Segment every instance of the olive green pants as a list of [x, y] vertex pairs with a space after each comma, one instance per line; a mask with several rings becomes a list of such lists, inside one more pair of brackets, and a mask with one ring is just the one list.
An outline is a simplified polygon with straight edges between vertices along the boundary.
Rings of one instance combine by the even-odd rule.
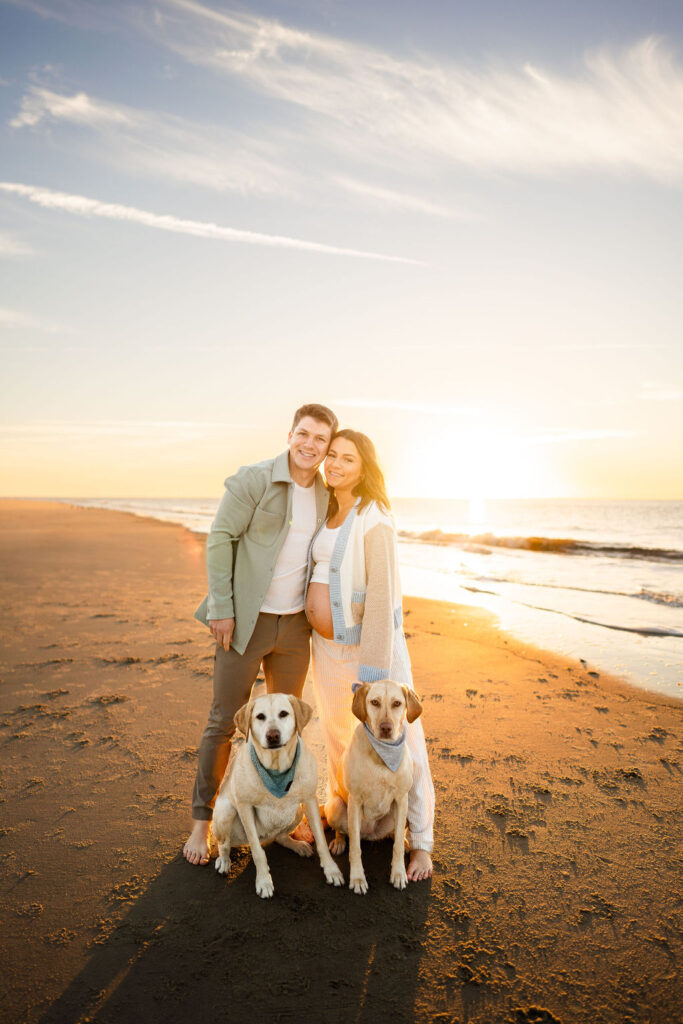
[[303, 611], [290, 615], [260, 614], [244, 654], [240, 655], [231, 648], [227, 651], [216, 644], [214, 668], [214, 697], [207, 724], [199, 746], [197, 774], [192, 799], [192, 815], [195, 820], [211, 820], [215, 800], [230, 756], [231, 740], [235, 730], [234, 715], [248, 700], [262, 663], [268, 692], [279, 692], [301, 696], [309, 665], [311, 628]]

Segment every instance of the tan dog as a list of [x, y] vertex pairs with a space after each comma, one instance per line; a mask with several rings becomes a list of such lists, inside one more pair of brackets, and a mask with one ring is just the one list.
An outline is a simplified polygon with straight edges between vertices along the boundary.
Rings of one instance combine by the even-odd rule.
[[390, 680], [361, 685], [353, 697], [352, 712], [362, 722], [355, 730], [342, 759], [336, 782], [336, 794], [326, 803], [325, 812], [328, 823], [337, 832], [329, 847], [334, 854], [343, 852], [345, 845], [344, 833], [349, 834], [350, 886], [355, 893], [364, 894], [368, 888], [361, 858], [360, 838], [379, 839], [394, 834], [390, 881], [399, 890], [407, 885], [404, 850], [409, 792], [413, 782], [413, 762], [406, 743], [394, 748], [398, 764], [395, 771], [388, 767], [373, 746], [365, 725], [376, 740], [394, 743], [402, 737], [405, 719], [412, 723], [422, 712], [422, 707], [412, 689]]
[[[345, 879], [331, 856], [326, 844], [316, 799], [317, 763], [299, 736], [312, 715], [311, 706], [293, 696], [282, 694], [269, 694], [250, 701], [239, 709], [234, 718], [237, 728], [245, 734], [247, 741], [238, 752], [229, 775], [222, 785], [214, 807], [213, 832], [218, 844], [217, 872], [227, 874], [230, 868], [230, 848], [249, 843], [256, 869], [256, 893], [263, 898], [273, 896], [274, 888], [262, 844], [272, 840], [302, 856], [311, 856], [313, 852], [309, 843], [292, 839], [289, 834], [302, 819], [302, 803], [315, 838], [316, 847], [327, 882], [336, 886], [342, 885]], [[294, 766], [298, 746], [299, 754]], [[275, 794], [267, 786], [275, 788]]]

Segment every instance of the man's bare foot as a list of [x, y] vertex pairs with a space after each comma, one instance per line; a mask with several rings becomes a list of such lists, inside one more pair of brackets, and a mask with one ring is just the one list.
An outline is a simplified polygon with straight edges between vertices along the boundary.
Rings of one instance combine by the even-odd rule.
[[193, 827], [190, 835], [183, 848], [183, 854], [185, 858], [190, 864], [197, 865], [206, 865], [209, 861], [209, 838], [211, 827], [211, 821], [199, 820], [193, 819]]
[[291, 834], [291, 838], [297, 841], [302, 841], [310, 844], [314, 844], [314, 836], [305, 816], [304, 816], [299, 824]]
[[411, 850], [410, 859], [407, 871], [407, 876], [410, 881], [417, 881], [426, 879], [432, 876], [433, 870], [432, 860], [430, 854], [426, 851], [422, 849]]

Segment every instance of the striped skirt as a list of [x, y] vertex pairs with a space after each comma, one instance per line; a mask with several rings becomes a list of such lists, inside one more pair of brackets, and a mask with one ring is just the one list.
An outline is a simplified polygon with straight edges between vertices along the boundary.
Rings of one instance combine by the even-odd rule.
[[[332, 792], [342, 755], [358, 723], [351, 710], [353, 684], [358, 682], [359, 646], [337, 644], [331, 640], [326, 640], [313, 629], [312, 638], [312, 666], [313, 684], [327, 751], [328, 789]], [[421, 720], [406, 724], [407, 743], [414, 763], [413, 784], [409, 795], [408, 822], [411, 849], [423, 849], [431, 852], [433, 845], [434, 791]], [[403, 631], [399, 628], [395, 631], [390, 676], [392, 680], [414, 689], [408, 651]]]

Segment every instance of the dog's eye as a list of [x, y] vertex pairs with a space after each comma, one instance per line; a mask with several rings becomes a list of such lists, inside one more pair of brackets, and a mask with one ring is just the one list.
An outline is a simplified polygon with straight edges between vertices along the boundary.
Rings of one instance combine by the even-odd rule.
[[259, 713], [255, 716], [255, 718], [262, 721], [266, 719], [266, 715], [263, 713]]
[[377, 699], [373, 699], [369, 702], [375, 707], [380, 707], [381, 702]]
[[288, 717], [290, 713], [286, 710], [281, 710], [278, 716], [280, 718]]
[[401, 701], [397, 699], [392, 702], [392, 706], [396, 708], [402, 706], [402, 701]]

